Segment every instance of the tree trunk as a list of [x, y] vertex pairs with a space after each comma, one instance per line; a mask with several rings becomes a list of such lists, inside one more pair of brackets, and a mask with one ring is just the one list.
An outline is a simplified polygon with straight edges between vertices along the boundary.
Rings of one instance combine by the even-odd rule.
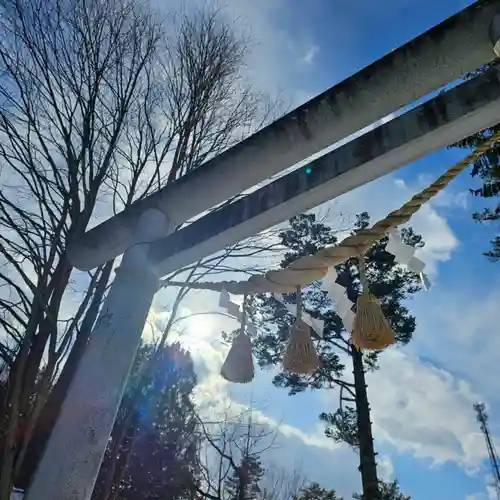
[[243, 470], [241, 465], [238, 471], [239, 480], [237, 500], [245, 500], [246, 487], [245, 474]]
[[368, 400], [363, 361], [361, 352], [351, 345], [350, 349], [353, 362], [353, 370], [355, 390], [356, 407], [358, 431], [360, 463], [360, 471], [362, 480], [363, 496], [363, 500], [379, 500], [380, 497], [377, 472], [370, 414], [370, 409]]

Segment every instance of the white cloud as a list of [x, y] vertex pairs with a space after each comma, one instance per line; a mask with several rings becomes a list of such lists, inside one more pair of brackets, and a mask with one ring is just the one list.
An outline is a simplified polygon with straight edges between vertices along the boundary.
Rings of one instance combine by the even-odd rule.
[[[318, 208], [323, 211], [325, 207], [334, 207], [334, 213], [341, 214], [346, 217], [351, 217], [360, 212], [367, 211], [370, 215], [372, 224], [388, 215], [392, 211], [399, 208], [415, 194], [421, 188], [410, 188], [403, 180], [392, 175], [388, 175], [365, 185], [338, 198]], [[437, 275], [437, 267], [440, 262], [444, 262], [450, 259], [452, 254], [459, 246], [459, 242], [445, 217], [439, 213], [439, 209], [431, 201], [423, 206], [412, 218], [408, 225], [412, 226], [417, 233], [421, 234], [425, 242], [425, 248], [417, 250], [417, 256], [426, 263], [426, 272], [432, 276]], [[335, 221], [331, 222], [335, 225]]]
[[378, 456], [377, 465], [378, 474], [381, 479], [388, 482], [394, 480], [394, 466], [392, 461], [390, 457], [386, 455]]
[[[500, 398], [498, 394], [498, 381], [495, 375], [498, 371], [498, 354], [500, 350], [500, 338], [497, 333], [498, 319], [498, 307], [500, 303], [500, 290], [498, 280], [494, 280], [488, 287], [480, 274], [473, 274], [478, 280], [478, 284], [464, 280], [461, 287], [450, 289], [441, 288], [431, 291], [424, 310], [420, 307], [416, 310], [419, 320], [415, 337], [419, 349], [430, 353], [433, 359], [469, 380], [471, 384], [481, 392], [481, 399], [485, 399], [500, 410]], [[500, 423], [497, 418], [491, 422], [493, 432], [500, 433]], [[486, 289], [481, 288], [479, 283], [484, 283]]]
[[484, 494], [482, 493], [473, 493], [475, 494], [466, 495], [468, 496], [464, 499], [467, 500], [483, 500], [484, 496]]
[[480, 466], [485, 457], [483, 437], [479, 431], [472, 407], [479, 397], [467, 382], [456, 378], [444, 369], [439, 369], [399, 350], [391, 349], [384, 353], [381, 360], [381, 369], [373, 374], [368, 374], [369, 392], [376, 439], [388, 441], [401, 451], [409, 452], [418, 458], [429, 459], [436, 464], [451, 461], [471, 470]]
[[[375, 442], [375, 448], [389, 444], [401, 453], [407, 453], [418, 459], [425, 460], [436, 466], [449, 461], [463, 468], [468, 474], [477, 474], [487, 456], [483, 436], [478, 427], [472, 405], [481, 398], [470, 383], [413, 355], [405, 353], [403, 349], [391, 348], [382, 353], [380, 360], [380, 369], [366, 374]], [[338, 393], [325, 390], [321, 397], [326, 407], [335, 408], [338, 403]], [[383, 456], [378, 458], [381, 477], [392, 480], [392, 463], [385, 464]], [[347, 367], [346, 374], [350, 373], [351, 361], [345, 357], [340, 359]]]
[[437, 274], [437, 267], [438, 263], [448, 261], [451, 257], [452, 252], [458, 248], [459, 242], [449, 225], [446, 219], [437, 212], [432, 203], [423, 206], [417, 214], [412, 219], [409, 224], [413, 227], [416, 232], [422, 235], [425, 242], [424, 248], [418, 250], [416, 255], [424, 261], [427, 265], [427, 272], [432, 275]]
[[499, 495], [495, 488], [491, 486], [487, 486], [486, 491], [487, 496], [488, 500], [498, 500]]
[[469, 495], [464, 499], [466, 500], [498, 500], [498, 495], [494, 487], [490, 486], [487, 486], [484, 492], [479, 492]]
[[352, 498], [352, 493], [361, 489], [359, 471], [358, 473], [359, 458], [352, 450], [345, 446], [335, 450], [304, 445], [302, 441], [294, 437], [290, 437], [285, 440], [281, 439], [277, 441], [277, 446], [269, 451], [265, 462], [276, 464], [289, 470], [299, 467], [310, 481], [316, 481], [324, 487], [334, 489], [345, 499]]
[[470, 192], [463, 190], [465, 191], [454, 192], [450, 189], [446, 189], [437, 195], [433, 202], [434, 206], [444, 207], [449, 208], [458, 208], [464, 210], [468, 210], [470, 205], [470, 201], [471, 197]]
[[319, 52], [319, 47], [316, 45], [311, 45], [306, 52], [302, 58], [302, 62], [309, 65], [312, 64], [315, 58]]
[[[460, 244], [453, 232], [444, 214], [440, 212], [446, 209], [454, 209], [458, 208], [462, 210], [467, 208], [467, 193], [461, 191], [457, 192], [450, 188], [446, 188], [429, 202], [422, 206], [412, 218], [409, 223], [415, 230], [423, 236], [426, 244], [424, 248], [418, 251], [417, 255], [428, 264], [428, 272], [435, 275], [437, 271], [436, 265], [440, 262], [444, 262], [450, 259], [452, 252], [456, 250]], [[436, 178], [427, 175], [421, 176], [411, 186], [401, 179], [396, 179], [395, 183], [399, 191], [399, 195], [403, 194], [407, 200], [416, 193], [430, 185]]]
[[[441, 207], [449, 209], [456, 209], [467, 210], [469, 207], [469, 201], [471, 197], [469, 190], [456, 190], [453, 185], [447, 186], [444, 190], [438, 193], [432, 200], [432, 204], [436, 207]], [[418, 177], [412, 183], [413, 187], [419, 190], [425, 188], [435, 180], [435, 177], [427, 173], [416, 176]]]

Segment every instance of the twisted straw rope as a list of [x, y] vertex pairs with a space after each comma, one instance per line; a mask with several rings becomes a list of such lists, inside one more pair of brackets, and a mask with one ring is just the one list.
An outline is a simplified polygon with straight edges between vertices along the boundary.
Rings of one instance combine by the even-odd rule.
[[[326, 275], [329, 267], [335, 266], [349, 259], [363, 254], [376, 242], [383, 238], [388, 230], [399, 226], [409, 221], [414, 214], [428, 201], [438, 194], [470, 164], [474, 162], [500, 140], [500, 131], [491, 136], [476, 147], [475, 151], [449, 169], [428, 187], [414, 196], [400, 208], [392, 212], [385, 218], [375, 223], [372, 227], [347, 237], [338, 245], [325, 248], [312, 255], [302, 257], [293, 262], [286, 268], [268, 271], [264, 275], [252, 276], [246, 281], [230, 281], [194, 283], [189, 286], [194, 289], [204, 289], [216, 291], [225, 290], [233, 295], [254, 294], [267, 292], [278, 293], [295, 291], [299, 287], [305, 286], [315, 281], [320, 280]], [[167, 281], [163, 285], [180, 286], [181, 282]]]

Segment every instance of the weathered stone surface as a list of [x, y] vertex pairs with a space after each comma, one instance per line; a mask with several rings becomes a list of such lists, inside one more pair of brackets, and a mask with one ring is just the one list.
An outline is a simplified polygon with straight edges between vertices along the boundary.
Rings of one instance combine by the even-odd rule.
[[[485, 74], [463, 83], [385, 124], [317, 159], [297, 170], [229, 205], [207, 215], [176, 233], [153, 243], [149, 255], [161, 273], [166, 274], [287, 219], [293, 215], [309, 209], [396, 169], [434, 151], [447, 146], [479, 130], [497, 123], [500, 115], [500, 69], [493, 68]], [[306, 175], [305, 168], [310, 168], [310, 173]]]

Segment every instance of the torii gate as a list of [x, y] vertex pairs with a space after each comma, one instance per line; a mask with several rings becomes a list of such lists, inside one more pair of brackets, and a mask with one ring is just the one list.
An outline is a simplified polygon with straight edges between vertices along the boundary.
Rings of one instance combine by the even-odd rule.
[[178, 225], [324, 149], [355, 132], [455, 81], [500, 55], [500, 0], [487, 0], [469, 7], [323, 93], [189, 174], [86, 233], [69, 251], [72, 264], [82, 270], [92, 269], [123, 253], [122, 262], [103, 306], [47, 447], [25, 500], [89, 500], [151, 303], [162, 276], [213, 252], [361, 185], [498, 122], [500, 118], [500, 70], [495, 68], [446, 92], [310, 163], [311, 176], [300, 169], [172, 234]]

